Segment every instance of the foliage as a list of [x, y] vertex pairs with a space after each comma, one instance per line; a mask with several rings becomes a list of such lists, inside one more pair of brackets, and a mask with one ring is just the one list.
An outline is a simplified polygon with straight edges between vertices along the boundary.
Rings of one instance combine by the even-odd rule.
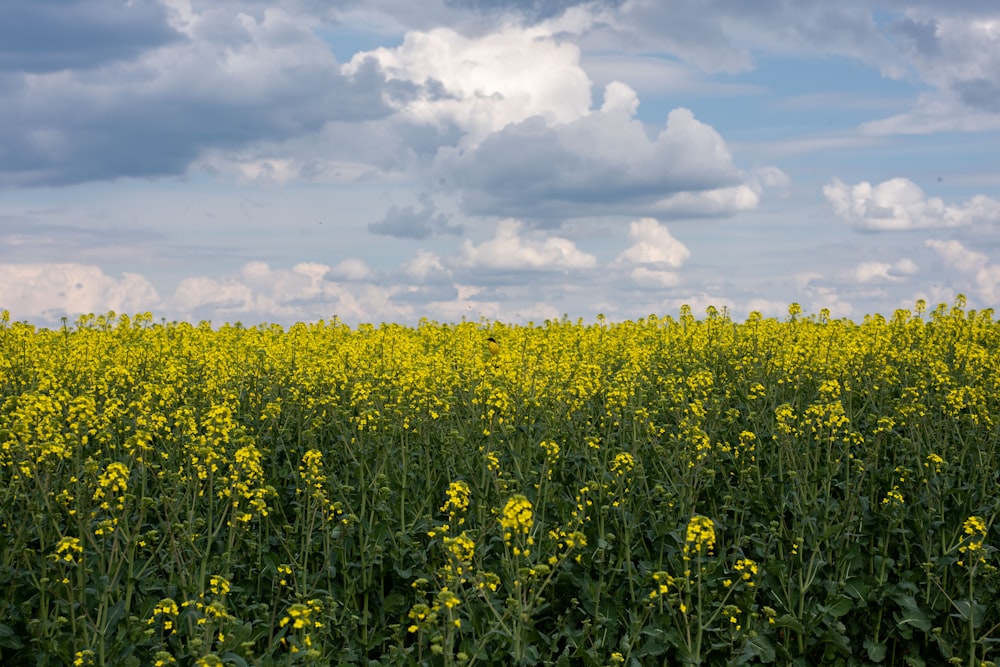
[[740, 324], [711, 308], [701, 321], [683, 308], [678, 319], [653, 316], [625, 323], [552, 321], [519, 327], [496, 322], [347, 327], [337, 320], [293, 327], [156, 323], [150, 315], [85, 317], [56, 331], [0, 320], [0, 662], [5, 665], [581, 664], [990, 665], [998, 652], [1000, 593], [997, 558], [1000, 327], [989, 312], [966, 312], [961, 300], [952, 307], [867, 317], [860, 323], [801, 314], [795, 304], [784, 321], [753, 315]]

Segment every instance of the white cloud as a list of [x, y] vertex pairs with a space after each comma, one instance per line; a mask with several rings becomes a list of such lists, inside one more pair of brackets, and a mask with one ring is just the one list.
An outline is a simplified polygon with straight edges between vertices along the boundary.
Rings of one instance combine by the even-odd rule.
[[100, 267], [73, 263], [36, 263], [32, 264], [0, 264], [0, 307], [9, 311], [14, 319], [34, 318], [52, 321], [62, 316], [76, 316], [89, 313], [100, 314], [108, 312], [127, 313], [154, 311], [161, 306], [161, 300], [152, 284], [143, 276], [133, 273], [123, 273], [120, 277], [108, 276]]
[[370, 266], [365, 261], [354, 258], [350, 258], [341, 261], [330, 269], [330, 275], [335, 278], [345, 281], [357, 282], [370, 281], [376, 276]]
[[891, 264], [886, 262], [872, 261], [864, 262], [856, 266], [853, 272], [853, 278], [857, 283], [880, 282], [898, 282], [903, 280], [907, 277], [916, 274], [919, 268], [912, 260], [905, 258]]
[[577, 46], [569, 42], [555, 40], [545, 25], [528, 28], [510, 26], [478, 37], [466, 37], [450, 28], [408, 32], [401, 46], [357, 53], [342, 69], [345, 74], [354, 75], [370, 60], [374, 60], [389, 80], [403, 81], [420, 86], [419, 95], [401, 102], [390, 100], [402, 116], [415, 122], [436, 125], [455, 124], [465, 133], [464, 146], [474, 145], [493, 132], [533, 116], [540, 116], [550, 123], [566, 123], [587, 114], [591, 102], [590, 81], [579, 63], [580, 53]]
[[948, 268], [962, 272], [978, 272], [987, 266], [988, 258], [985, 254], [968, 249], [960, 242], [956, 240], [932, 240], [925, 241], [926, 246], [935, 252], [945, 263]]
[[[925, 244], [940, 257], [948, 268], [969, 281], [968, 285], [983, 302], [992, 306], [1000, 302], [1000, 264], [990, 263], [990, 259], [986, 254], [968, 249], [960, 241], [928, 240]], [[952, 287], [961, 291], [966, 287], [958, 281], [952, 281]]]
[[[762, 188], [777, 170], [748, 176], [735, 167], [723, 137], [684, 107], [670, 111], [664, 127], [653, 137], [636, 115], [640, 101], [633, 88], [617, 80], [606, 81], [598, 108], [594, 108], [591, 81], [580, 63], [580, 50], [574, 43], [555, 37], [556, 24], [551, 21], [529, 27], [506, 25], [492, 32], [467, 37], [450, 28], [408, 32], [401, 46], [358, 53], [342, 69], [350, 76], [374, 61], [383, 77], [417, 87], [417, 93], [394, 97], [387, 87], [387, 103], [397, 108], [396, 120], [437, 127], [441, 133], [428, 185], [461, 191], [464, 211], [474, 215], [507, 216], [534, 221], [609, 214], [727, 215], [757, 207]], [[592, 18], [569, 21], [577, 32], [594, 22]], [[401, 227], [383, 220], [376, 229], [390, 231]], [[459, 138], [448, 136], [448, 128], [457, 128]], [[589, 16], [585, 10], [577, 9], [573, 16]]]
[[314, 20], [287, 7], [269, 7], [256, 13], [234, 5], [218, 3], [196, 10], [178, 3], [174, 26], [186, 34], [180, 38], [149, 45], [128, 59], [115, 59], [94, 69], [78, 68], [73, 62], [53, 71], [24, 75], [25, 85], [3, 88], [5, 104], [0, 106], [0, 142], [6, 149], [0, 156], [0, 185], [59, 185], [120, 178], [182, 174], [204, 157], [209, 168], [216, 163], [250, 181], [282, 183], [297, 176], [304, 167], [292, 156], [282, 154], [259, 156], [249, 149], [267, 142], [291, 141], [318, 132], [333, 121], [359, 122], [389, 116], [393, 111], [381, 101], [386, 81], [371, 67], [345, 77], [326, 43], [312, 29]]
[[418, 249], [414, 258], [403, 264], [402, 269], [405, 275], [419, 282], [422, 282], [435, 275], [446, 277], [451, 276], [442, 263], [441, 257], [429, 251], [422, 249]]
[[657, 202], [651, 207], [656, 211], [676, 217], [699, 216], [726, 216], [742, 211], [754, 210], [758, 205], [760, 200], [759, 194], [746, 184], [732, 187], [720, 188], [696, 192], [684, 192], [673, 195]]
[[[441, 149], [437, 159], [437, 172], [441, 178], [462, 188], [464, 208], [472, 214], [503, 215], [525, 218], [563, 218], [591, 215], [649, 214], [670, 213], [669, 197], [683, 192], [696, 193], [740, 186], [746, 177], [735, 167], [725, 142], [713, 128], [697, 120], [690, 110], [681, 108], [672, 110], [663, 129], [651, 139], [642, 123], [628, 112], [629, 104], [623, 90], [617, 91], [609, 111], [598, 111], [567, 124], [549, 126], [536, 117], [489, 135], [476, 150]], [[731, 193], [706, 194], [704, 198], [718, 208], [732, 202]], [[735, 201], [743, 206], [741, 189]]]
[[672, 235], [666, 226], [651, 218], [644, 218], [630, 223], [629, 237], [632, 243], [614, 262], [620, 264], [633, 264], [654, 265], [664, 268], [676, 269], [681, 267], [691, 255], [690, 250]]
[[504, 270], [525, 270], [558, 271], [590, 269], [597, 266], [597, 258], [579, 250], [572, 241], [557, 236], [541, 237], [537, 234], [526, 236], [522, 235], [522, 225], [518, 220], [509, 219], [499, 222], [495, 238], [476, 245], [468, 239], [462, 244], [460, 256], [455, 259], [456, 265], [469, 268]]
[[633, 269], [629, 275], [635, 283], [643, 287], [661, 288], [677, 286], [680, 282], [680, 276], [678, 272], [652, 269], [642, 266]]
[[873, 134], [917, 134], [954, 131], [994, 131], [1000, 128], [1000, 14], [994, 5], [991, 11], [955, 12], [914, 8], [904, 12], [904, 16], [889, 26], [904, 69], [897, 76], [913, 73], [931, 86], [931, 90], [921, 94], [913, 108], [907, 112], [864, 124], [862, 131]]
[[956, 227], [979, 223], [1000, 221], [1000, 202], [980, 194], [961, 205], [948, 205], [940, 198], [926, 196], [916, 184], [906, 178], [894, 178], [873, 186], [866, 181], [850, 186], [837, 179], [824, 187], [823, 192], [836, 214], [858, 229], [869, 231], [898, 231], [914, 229]]
[[180, 282], [168, 306], [186, 318], [250, 318], [256, 321], [307, 321], [335, 315], [346, 321], [389, 321], [407, 318], [413, 314], [410, 307], [392, 302], [392, 290], [367, 282], [340, 283], [329, 279], [330, 267], [317, 263], [300, 263], [289, 270], [273, 269], [265, 262], [253, 261], [243, 266], [237, 274], [218, 279], [207, 277], [190, 277]]

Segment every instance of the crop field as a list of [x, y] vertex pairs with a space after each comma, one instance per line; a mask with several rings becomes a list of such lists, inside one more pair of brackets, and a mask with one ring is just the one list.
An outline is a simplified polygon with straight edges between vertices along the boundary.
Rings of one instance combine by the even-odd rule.
[[956, 303], [852, 321], [802, 314], [794, 303], [785, 318], [734, 321], [718, 310], [625, 322], [555, 320], [525, 325], [485, 322], [350, 327], [336, 320], [292, 327], [162, 323], [148, 314], [89, 316], [52, 330], [0, 320], [0, 664], [5, 665], [571, 665], [992, 665], [1000, 652], [1000, 579], [997, 549], [1000, 422], [1000, 327], [989, 312], [966, 311], [961, 297]]

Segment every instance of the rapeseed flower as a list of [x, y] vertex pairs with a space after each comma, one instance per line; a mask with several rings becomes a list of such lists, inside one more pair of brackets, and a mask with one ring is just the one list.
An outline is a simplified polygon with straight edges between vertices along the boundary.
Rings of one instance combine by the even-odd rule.
[[683, 556], [684, 560], [689, 560], [691, 555], [711, 554], [713, 552], [716, 540], [715, 526], [713, 521], [707, 517], [695, 514], [690, 520], [686, 529]]

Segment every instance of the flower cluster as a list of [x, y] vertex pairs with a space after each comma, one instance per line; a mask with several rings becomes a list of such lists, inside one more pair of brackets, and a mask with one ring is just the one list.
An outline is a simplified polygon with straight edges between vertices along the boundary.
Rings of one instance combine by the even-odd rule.
[[715, 526], [713, 521], [707, 517], [695, 514], [690, 520], [686, 528], [685, 541], [683, 549], [683, 560], [690, 560], [691, 555], [712, 554], [716, 540]]
[[341, 503], [329, 500], [327, 488], [328, 481], [325, 469], [323, 453], [316, 449], [309, 449], [303, 455], [302, 460], [298, 468], [298, 474], [305, 487], [296, 489], [296, 495], [306, 494], [310, 500], [319, 510], [327, 522], [334, 521], [339, 519], [346, 524], [347, 520], [342, 518], [343, 511]]
[[[503, 537], [508, 546], [512, 545], [516, 537], [527, 537], [526, 544], [530, 546], [534, 543], [529, 534], [533, 524], [533, 510], [531, 502], [524, 495], [518, 494], [511, 497], [505, 504], [499, 521], [503, 530]], [[529, 551], [518, 546], [514, 546], [514, 555], [529, 555]]]
[[[446, 493], [447, 499], [440, 509], [442, 512], [446, 512], [451, 516], [455, 516], [467, 512], [471, 501], [471, 491], [468, 483], [462, 480], [457, 480], [450, 483]], [[464, 522], [464, 518], [461, 518], [458, 525]]]
[[634, 469], [635, 465], [635, 460], [632, 454], [625, 452], [616, 455], [611, 464], [610, 469], [612, 473], [619, 477], [626, 475]]
[[146, 621], [150, 626], [158, 621], [162, 623], [162, 631], [169, 633], [173, 631], [177, 617], [180, 612], [178, 605], [172, 598], [164, 598], [157, 603], [150, 618]]
[[79, 538], [73, 537], [63, 537], [57, 544], [54, 553], [50, 556], [56, 562], [73, 565], [80, 563], [78, 559], [83, 552], [83, 547], [81, 546]]
[[987, 533], [987, 528], [985, 522], [982, 517], [976, 516], [970, 516], [964, 522], [962, 528], [965, 536], [962, 543], [959, 547], [959, 552], [963, 555], [963, 559], [958, 561], [958, 565], [964, 565], [967, 559], [970, 565], [985, 562], [985, 554], [984, 539]]
[[108, 465], [98, 479], [92, 498], [94, 502], [99, 503], [100, 508], [106, 511], [110, 511], [114, 502], [114, 509], [120, 512], [124, 510], [124, 495], [128, 488], [129, 470], [123, 463], [113, 462]]

